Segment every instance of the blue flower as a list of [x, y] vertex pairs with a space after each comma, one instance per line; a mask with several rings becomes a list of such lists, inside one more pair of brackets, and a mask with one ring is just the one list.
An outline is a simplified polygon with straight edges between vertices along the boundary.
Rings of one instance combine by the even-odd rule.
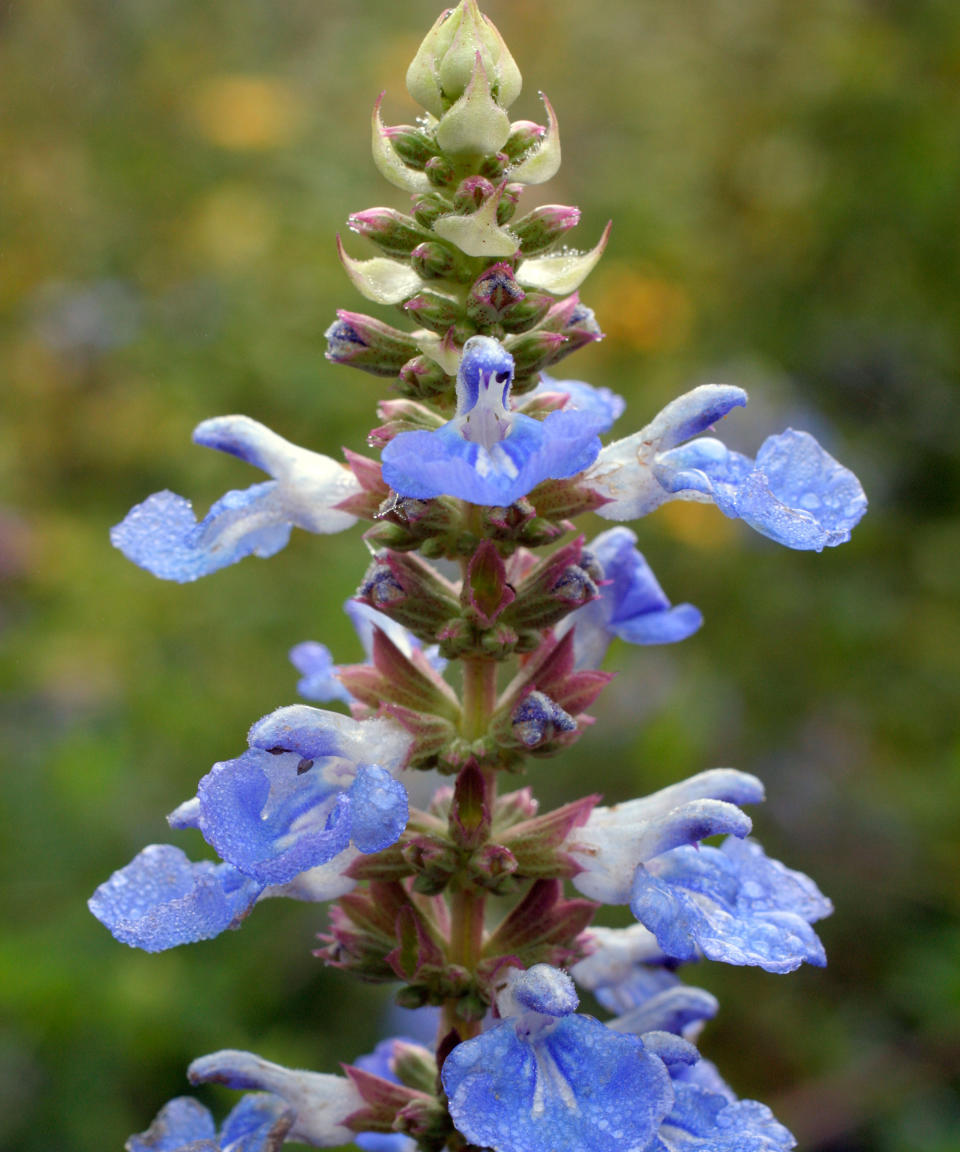
[[845, 542], [866, 510], [867, 501], [858, 479], [824, 450], [810, 434], [789, 429], [765, 440], [755, 460], [729, 449], [718, 440], [708, 437], [693, 439], [735, 407], [746, 404], [746, 393], [735, 387], [705, 384], [672, 402], [643, 430], [605, 447], [586, 477], [591, 486], [608, 500], [597, 512], [608, 520], [638, 519], [672, 498], [714, 503], [728, 517], [742, 519], [760, 533], [791, 548], [816, 551]]
[[189, 501], [169, 491], [158, 492], [134, 508], [111, 532], [111, 541], [129, 559], [162, 579], [188, 583], [251, 555], [269, 557], [285, 547], [293, 526], [324, 535], [349, 528], [357, 519], [337, 506], [361, 488], [351, 470], [327, 457], [299, 448], [245, 416], [229, 416], [204, 421], [193, 432], [196, 443], [235, 455], [270, 474], [273, 479], [242, 491], [231, 491], [217, 501], [199, 524]]
[[565, 619], [557, 630], [559, 635], [574, 627], [574, 649], [577, 668], [599, 668], [609, 643], [615, 637], [634, 644], [658, 644], [678, 642], [692, 635], [702, 625], [702, 614], [691, 604], [671, 606], [645, 558], [636, 548], [636, 534], [627, 528], [617, 527], [601, 534], [589, 546], [590, 553], [601, 566], [605, 580], [599, 585], [600, 597], [577, 610]]
[[403, 766], [412, 740], [397, 724], [380, 719], [362, 721], [304, 706], [279, 709], [254, 725], [249, 734], [250, 750], [234, 760], [219, 763], [200, 781], [197, 796], [181, 805], [168, 819], [174, 829], [198, 828], [224, 862], [191, 862], [178, 847], [153, 844], [97, 889], [89, 903], [92, 913], [121, 941], [150, 952], [214, 937], [241, 922], [258, 900], [278, 896], [310, 901], [331, 900], [351, 890], [355, 882], [345, 874], [358, 853], [375, 853], [395, 842], [406, 827], [408, 808], [406, 789], [395, 776]]
[[477, 335], [466, 342], [457, 375], [457, 412], [455, 418], [434, 431], [401, 432], [383, 449], [383, 479], [402, 496], [426, 499], [447, 494], [478, 505], [508, 506], [523, 497], [546, 478], [566, 478], [582, 471], [595, 460], [601, 447], [596, 433], [603, 425], [602, 419], [580, 411], [551, 412], [542, 422], [511, 410], [509, 402], [514, 369], [513, 357], [495, 340]]
[[666, 1065], [635, 1036], [616, 1033], [593, 1018], [574, 1014], [579, 1002], [569, 976], [546, 965], [537, 965], [523, 974], [509, 973], [507, 986], [497, 999], [503, 1021], [477, 1037], [455, 1047], [443, 1064], [442, 1079], [454, 1125], [471, 1143], [503, 1152], [579, 1152], [641, 1152], [649, 1147], [674, 1098]]
[[355, 1134], [345, 1125], [349, 1116], [363, 1107], [363, 1101], [353, 1084], [346, 1077], [285, 1068], [246, 1051], [224, 1050], [195, 1060], [187, 1071], [192, 1084], [215, 1082], [236, 1089], [262, 1089], [274, 1094], [282, 1100], [293, 1115], [287, 1139], [322, 1147], [330, 1147], [349, 1142]]
[[178, 1097], [168, 1102], [157, 1115], [149, 1129], [130, 1138], [126, 1145], [127, 1152], [278, 1152], [294, 1120], [294, 1115], [281, 1098], [268, 1093], [258, 1093], [244, 1097], [227, 1117], [219, 1134], [209, 1111], [197, 1101], [188, 1097]]
[[[324, 702], [339, 700], [349, 704], [353, 698], [338, 678], [339, 665], [334, 664], [332, 655], [326, 646], [317, 642], [305, 641], [295, 646], [289, 653], [290, 660], [303, 675], [296, 687], [300, 695], [308, 699]], [[380, 629], [403, 655], [410, 658], [414, 650], [421, 649], [420, 641], [407, 629], [381, 612], [358, 600], [350, 600], [343, 606], [362, 644], [367, 661], [373, 663], [373, 630]], [[442, 671], [447, 662], [439, 655], [438, 646], [430, 646], [424, 653], [435, 670]]]
[[636, 918], [653, 932], [664, 951], [677, 960], [690, 961], [702, 956], [732, 964], [752, 964], [777, 973], [793, 971], [804, 961], [822, 967], [826, 962], [825, 951], [810, 923], [829, 915], [833, 907], [809, 877], [767, 857], [758, 843], [728, 838], [720, 848], [681, 846], [637, 869], [629, 903]]
[[328, 863], [353, 844], [361, 853], [378, 852], [396, 841], [406, 826], [408, 813], [406, 789], [393, 775], [402, 765], [412, 739], [391, 721], [377, 719], [362, 721], [298, 704], [277, 710], [257, 722], [247, 735], [251, 750], [234, 760], [218, 763], [200, 782], [196, 799], [178, 809], [171, 819], [175, 827], [196, 826], [221, 857], [263, 885], [281, 885], [314, 868]]
[[[773, 972], [788, 972], [805, 962], [824, 965], [824, 949], [810, 925], [831, 912], [831, 905], [809, 878], [767, 858], [758, 844], [740, 842], [750, 830], [750, 821], [735, 804], [757, 802], [763, 798], [762, 784], [752, 776], [726, 768], [704, 773], [645, 798], [608, 808], [595, 808], [584, 825], [570, 833], [564, 847], [582, 869], [572, 881], [585, 896], [607, 903], [629, 903], [636, 918], [655, 935], [659, 947], [674, 960], [689, 961], [705, 957], [730, 963], [756, 965]], [[701, 846], [701, 839], [720, 833], [732, 834], [720, 848]]]

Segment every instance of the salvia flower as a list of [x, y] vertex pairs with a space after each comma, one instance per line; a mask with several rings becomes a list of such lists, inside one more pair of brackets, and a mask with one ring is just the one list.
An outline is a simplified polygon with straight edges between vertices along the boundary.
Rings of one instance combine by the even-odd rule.
[[281, 1098], [269, 1093], [256, 1093], [244, 1097], [229, 1114], [219, 1132], [210, 1111], [190, 1097], [177, 1097], [163, 1107], [147, 1130], [131, 1137], [126, 1144], [127, 1152], [278, 1152], [294, 1120], [294, 1114]]
[[599, 585], [599, 598], [581, 607], [562, 622], [557, 631], [561, 635], [570, 628], [574, 628], [574, 649], [577, 668], [598, 668], [610, 642], [615, 636], [629, 643], [642, 645], [672, 643], [684, 640], [698, 630], [702, 623], [702, 614], [691, 604], [672, 606], [642, 554], [636, 548], [636, 534], [624, 527], [616, 527], [603, 533], [591, 542], [588, 550], [603, 569], [604, 579]]
[[789, 430], [766, 439], [755, 460], [729, 449], [717, 439], [698, 436], [735, 407], [745, 405], [747, 396], [741, 388], [719, 385], [703, 385], [672, 402], [643, 430], [604, 448], [586, 479], [607, 501], [598, 514], [612, 520], [638, 519], [674, 498], [714, 503], [728, 517], [741, 519], [760, 533], [791, 548], [816, 551], [845, 542], [866, 510], [866, 498], [857, 478], [831, 456], [808, 433]]
[[197, 796], [180, 806], [168, 819], [174, 829], [197, 828], [224, 862], [191, 862], [178, 847], [152, 844], [98, 888], [88, 904], [95, 915], [120, 941], [151, 952], [214, 937], [240, 923], [259, 899], [278, 896], [311, 901], [334, 899], [354, 887], [346, 872], [358, 853], [374, 853], [394, 843], [407, 825], [408, 804], [405, 786], [396, 778], [411, 747], [411, 738], [390, 720], [360, 720], [304, 706], [291, 706], [270, 714], [254, 725], [249, 734], [250, 750], [234, 760], [219, 763], [200, 781]]
[[[572, 832], [565, 848], [583, 869], [572, 882], [586, 896], [607, 903], [628, 903], [637, 919], [652, 932], [665, 954], [675, 960], [690, 961], [705, 957], [730, 963], [756, 965], [773, 972], [790, 972], [804, 961], [823, 966], [826, 954], [810, 923], [829, 914], [832, 906], [809, 878], [767, 858], [757, 843], [740, 843], [750, 830], [750, 820], [735, 804], [757, 802], [763, 798], [762, 785], [755, 777], [730, 769], [711, 770], [647, 797], [610, 808], [595, 808], [583, 827]], [[702, 839], [720, 833], [732, 834], [719, 849], [700, 845]]]
[[270, 713], [251, 728], [248, 739], [251, 749], [237, 759], [216, 764], [200, 782], [196, 799], [179, 808], [171, 819], [175, 827], [196, 826], [222, 858], [264, 885], [286, 884], [310, 869], [327, 864], [352, 844], [363, 853], [377, 852], [395, 842], [405, 827], [408, 815], [406, 789], [395, 777], [410, 747], [410, 737], [394, 722], [378, 719], [357, 721], [343, 715], [296, 704]]
[[648, 1147], [672, 1105], [673, 1095], [667, 1068], [636, 1036], [619, 1034], [592, 1018], [576, 1014], [578, 999], [569, 976], [542, 963], [523, 973], [513, 973], [497, 1002], [503, 1021], [479, 1036], [455, 1047], [443, 1065], [442, 1078], [454, 1124], [471, 1143], [503, 1152], [576, 1152], [587, 1147], [599, 1152], [640, 1152]]
[[187, 1070], [191, 1084], [218, 1083], [236, 1089], [265, 1090], [280, 1098], [294, 1115], [287, 1139], [322, 1147], [331, 1147], [351, 1141], [354, 1133], [346, 1126], [347, 1118], [364, 1105], [358, 1091], [347, 1078], [334, 1075], [288, 1069], [245, 1051], [225, 1050], [196, 1059]]
[[581, 472], [595, 459], [601, 447], [596, 432], [603, 425], [581, 412], [552, 412], [541, 422], [510, 409], [510, 389], [514, 372], [514, 360], [497, 340], [477, 335], [466, 341], [457, 374], [457, 415], [436, 431], [415, 431], [400, 433], [383, 449], [383, 479], [402, 496], [425, 499], [443, 495], [451, 495], [478, 505], [509, 506], [547, 478], [565, 478]]
[[194, 431], [195, 442], [236, 456], [272, 475], [273, 479], [244, 490], [232, 490], [215, 503], [198, 524], [189, 501], [169, 491], [158, 492], [131, 510], [125, 519], [111, 530], [111, 541], [130, 560], [161, 578], [186, 584], [251, 555], [269, 557], [285, 547], [293, 525], [318, 534], [336, 533], [353, 525], [357, 518], [337, 508], [341, 502], [361, 489], [351, 470], [329, 458], [298, 447], [246, 416], [229, 416], [205, 420]]

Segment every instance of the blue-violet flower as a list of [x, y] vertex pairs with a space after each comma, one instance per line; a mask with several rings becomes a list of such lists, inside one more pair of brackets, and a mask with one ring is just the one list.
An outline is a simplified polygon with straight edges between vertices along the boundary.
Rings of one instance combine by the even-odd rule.
[[457, 412], [455, 418], [436, 430], [401, 432], [383, 449], [383, 479], [402, 496], [425, 499], [448, 494], [478, 505], [508, 506], [523, 497], [546, 478], [566, 478], [580, 472], [594, 461], [601, 447], [597, 434], [603, 420], [581, 411], [551, 412], [542, 422], [510, 409], [510, 388], [515, 370], [512, 356], [494, 339], [476, 335], [465, 343], [457, 375]]
[[574, 628], [574, 650], [577, 669], [599, 668], [610, 642], [615, 637], [634, 644], [658, 644], [678, 642], [691, 636], [702, 625], [702, 614], [691, 604], [671, 606], [645, 558], [636, 548], [636, 534], [624, 527], [616, 527], [599, 535], [589, 545], [590, 553], [603, 569], [604, 581], [599, 584], [600, 596], [568, 616], [556, 629], [558, 636]]
[[765, 440], [755, 460], [731, 450], [713, 437], [697, 437], [734, 407], [746, 404], [746, 392], [733, 386], [703, 385], [671, 402], [646, 428], [604, 448], [587, 475], [587, 483], [608, 500], [597, 512], [604, 518], [617, 520], [638, 519], [673, 498], [713, 503], [728, 517], [741, 519], [760, 533], [791, 548], [816, 551], [845, 542], [866, 510], [866, 498], [857, 477], [831, 457], [810, 434], [789, 429]]
[[[715, 769], [649, 796], [610, 808], [595, 808], [585, 824], [571, 833], [564, 848], [583, 869], [572, 881], [583, 894], [606, 903], [628, 903], [637, 919], [651, 931], [666, 954], [676, 960], [691, 961], [704, 956], [729, 963], [756, 965], [773, 972], [790, 972], [803, 962], [825, 965], [824, 949], [810, 924], [832, 912], [832, 906], [808, 877], [766, 857], [758, 843], [741, 841], [750, 830], [750, 821], [735, 804], [757, 802], [763, 798], [762, 786], [756, 778], [731, 769]], [[732, 834], [719, 848], [700, 846], [699, 840], [720, 833]]]
[[330, 458], [296, 446], [246, 416], [227, 416], [204, 421], [194, 430], [194, 442], [235, 455], [270, 474], [274, 478], [244, 490], [232, 490], [217, 501], [199, 524], [189, 501], [167, 490], [155, 494], [129, 511], [128, 516], [111, 530], [111, 541], [127, 558], [159, 577], [185, 584], [252, 555], [268, 558], [286, 546], [293, 525], [318, 534], [336, 533], [353, 525], [357, 519], [337, 506], [361, 488], [351, 470]]
[[649, 1052], [639, 1038], [614, 1032], [595, 1019], [575, 1013], [579, 1001], [568, 975], [541, 963], [523, 973], [511, 972], [497, 1002], [503, 1021], [477, 1037], [455, 1047], [443, 1065], [442, 1078], [454, 1124], [471, 1143], [503, 1152], [579, 1152], [585, 1147], [597, 1152], [641, 1152], [648, 1147], [674, 1100], [669, 1075], [663, 1062]]

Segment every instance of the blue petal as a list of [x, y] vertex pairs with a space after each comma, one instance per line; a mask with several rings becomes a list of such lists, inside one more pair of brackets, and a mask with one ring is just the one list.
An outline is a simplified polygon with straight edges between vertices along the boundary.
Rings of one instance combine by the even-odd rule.
[[383, 449], [383, 478], [399, 495], [424, 499], [449, 495], [483, 506], [507, 506], [525, 496], [544, 479], [572, 477], [590, 465], [599, 453], [600, 443], [591, 424], [574, 412], [553, 412], [542, 422], [514, 413], [510, 434], [490, 450], [461, 436], [454, 420], [433, 432], [419, 431], [400, 433]]
[[826, 963], [823, 947], [809, 923], [830, 913], [831, 905], [808, 877], [766, 857], [760, 845], [729, 838], [721, 848], [684, 846], [666, 852], [636, 870], [630, 905], [637, 919], [653, 932], [664, 952], [678, 960], [691, 961], [703, 956], [733, 964], [757, 965], [771, 972], [791, 972], [804, 961], [820, 966]]
[[846, 542], [866, 510], [866, 497], [856, 476], [827, 453], [810, 434], [789, 429], [782, 434], [767, 438], [758, 454], [755, 473], [739, 493], [739, 515], [756, 530], [789, 547], [816, 550]]
[[742, 519], [761, 534], [791, 548], [816, 551], [848, 541], [852, 530], [866, 511], [867, 501], [858, 479], [824, 450], [811, 435], [790, 429], [765, 441], [755, 462], [714, 440], [705, 437], [659, 455], [655, 469], [658, 481], [669, 492], [695, 491], [709, 496], [728, 517]]
[[215, 1123], [210, 1112], [195, 1099], [188, 1097], [178, 1097], [168, 1102], [156, 1116], [149, 1129], [141, 1133], [131, 1136], [126, 1145], [127, 1152], [177, 1152], [189, 1148], [191, 1152], [220, 1152], [220, 1145], [217, 1139]]
[[626, 1013], [679, 983], [679, 978], [671, 971], [648, 962], [637, 964], [630, 973], [614, 984], [606, 984], [594, 989], [594, 994], [599, 1003], [613, 1014]]
[[523, 1009], [552, 1017], [568, 1016], [578, 1008], [579, 1000], [572, 980], [566, 972], [542, 963], [531, 967], [513, 980], [511, 990], [515, 1003]]
[[719, 1004], [715, 997], [705, 990], [684, 985], [675, 979], [675, 984], [656, 992], [610, 1023], [610, 1027], [618, 1031], [634, 1033], [640, 1035], [653, 1031], [667, 1032], [682, 1035], [691, 1024], [699, 1024], [714, 1017], [719, 1009]]
[[471, 1143], [501, 1152], [610, 1152], [640, 1152], [647, 1148], [672, 1103], [671, 1081], [662, 1062], [648, 1053], [638, 1038], [617, 1034], [592, 1018], [572, 1014], [557, 1021], [531, 1040], [517, 1033], [526, 1018], [509, 1020], [454, 1048], [444, 1064], [442, 1078], [454, 1124]]
[[724, 1096], [707, 1092], [690, 1084], [675, 1082], [675, 1106], [661, 1128], [660, 1137], [672, 1152], [789, 1152], [796, 1144], [790, 1132], [778, 1122], [766, 1106], [751, 1100], [729, 1102]]
[[295, 1117], [293, 1112], [280, 1097], [267, 1093], [255, 1093], [244, 1096], [227, 1117], [221, 1132], [221, 1145], [224, 1152], [277, 1152]]
[[365, 1152], [416, 1152], [417, 1146], [413, 1139], [400, 1133], [361, 1133], [356, 1135], [353, 1142]]
[[111, 541], [128, 559], [160, 578], [183, 583], [190, 582], [251, 555], [269, 557], [282, 549], [288, 541], [291, 527], [278, 504], [276, 482], [268, 481], [242, 491], [231, 491], [214, 504], [205, 518], [197, 524], [190, 501], [169, 491], [156, 493], [130, 511], [125, 519], [111, 530]]
[[91, 911], [119, 941], [149, 952], [161, 951], [183, 944], [212, 938], [240, 922], [254, 904], [263, 887], [227, 863], [216, 865], [209, 861], [191, 862], [180, 849], [169, 845], [151, 845], [98, 888], [88, 903]]
[[265, 751], [278, 750], [293, 752], [304, 759], [315, 760], [344, 754], [344, 740], [340, 724], [345, 718], [338, 714], [305, 706], [294, 705], [280, 708], [257, 721], [248, 731], [248, 742], [251, 747]]
[[361, 765], [349, 794], [351, 803], [351, 840], [362, 853], [375, 853], [395, 843], [405, 829], [409, 815], [407, 794], [403, 785], [381, 767]]
[[674, 400], [661, 411], [649, 427], [656, 435], [660, 449], [666, 451], [703, 432], [719, 421], [735, 407], [747, 405], [747, 393], [734, 385], [702, 385]]
[[596, 387], [581, 381], [566, 380], [558, 381], [541, 371], [539, 385], [528, 395], [533, 396], [545, 393], [566, 393], [568, 398], [562, 411], [575, 411], [592, 423], [595, 431], [599, 433], [607, 431], [625, 410], [626, 401], [606, 387]]
[[306, 641], [294, 646], [289, 653], [290, 660], [302, 675], [297, 685], [297, 692], [305, 698], [321, 702], [337, 700], [349, 704], [352, 698], [350, 694], [336, 676], [337, 669], [329, 649], [325, 645], [310, 641]]
[[350, 839], [350, 803], [345, 793], [326, 780], [320, 765], [301, 773], [301, 758], [296, 753], [276, 755], [253, 749], [235, 760], [219, 763], [199, 782], [198, 793], [201, 809], [200, 831], [221, 857], [265, 885], [285, 884], [304, 871], [330, 861], [348, 846]]

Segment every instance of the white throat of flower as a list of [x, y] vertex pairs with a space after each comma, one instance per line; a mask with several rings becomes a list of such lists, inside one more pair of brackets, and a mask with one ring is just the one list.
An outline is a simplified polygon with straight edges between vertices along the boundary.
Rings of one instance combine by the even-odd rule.
[[[510, 434], [514, 417], [506, 406], [511, 380], [509, 371], [478, 372], [476, 397], [468, 397], [462, 394], [458, 398], [458, 412], [455, 422], [458, 431], [463, 438], [490, 451]], [[464, 406], [472, 400], [470, 408]]]

